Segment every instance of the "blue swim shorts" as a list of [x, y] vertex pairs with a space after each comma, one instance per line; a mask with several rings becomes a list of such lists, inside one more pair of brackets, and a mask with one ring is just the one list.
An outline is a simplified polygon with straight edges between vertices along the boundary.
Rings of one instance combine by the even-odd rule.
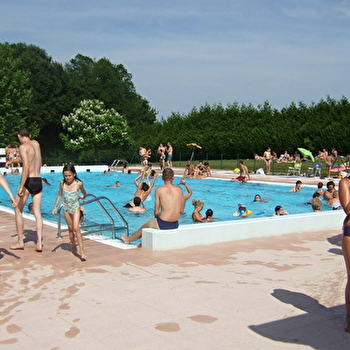
[[162, 230], [174, 229], [178, 228], [179, 224], [178, 221], [169, 222], [167, 221], [162, 220], [160, 217], [156, 217], [156, 219], [158, 223], [159, 228]]

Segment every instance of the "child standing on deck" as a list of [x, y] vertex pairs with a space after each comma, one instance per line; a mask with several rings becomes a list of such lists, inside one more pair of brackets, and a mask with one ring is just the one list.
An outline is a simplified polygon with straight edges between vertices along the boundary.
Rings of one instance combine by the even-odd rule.
[[[63, 169], [63, 173], [64, 179], [60, 181], [59, 192], [55, 202], [52, 214], [57, 214], [57, 206], [63, 196], [63, 204], [62, 208], [64, 212], [64, 216], [68, 226], [70, 240], [72, 245], [72, 254], [76, 255], [77, 252], [76, 247], [76, 238], [79, 248], [81, 261], [86, 261], [86, 256], [84, 251], [82, 235], [80, 229], [81, 213], [79, 199], [84, 200], [87, 194], [82, 181], [77, 176], [74, 166], [71, 164], [66, 164]], [[83, 194], [79, 197], [79, 190]]]

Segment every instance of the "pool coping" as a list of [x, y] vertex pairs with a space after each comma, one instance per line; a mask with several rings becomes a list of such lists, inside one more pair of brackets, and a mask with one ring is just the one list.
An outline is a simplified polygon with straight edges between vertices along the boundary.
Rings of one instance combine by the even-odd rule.
[[305, 232], [329, 229], [335, 229], [341, 227], [346, 214], [341, 210], [335, 210], [333, 211], [317, 212], [260, 218], [254, 218], [231, 221], [182, 225], [177, 229], [171, 230], [143, 229], [142, 234], [142, 247], [151, 250], [166, 250], [175, 249], [199, 245], [205, 245], [253, 238], [274, 236], [300, 232]]

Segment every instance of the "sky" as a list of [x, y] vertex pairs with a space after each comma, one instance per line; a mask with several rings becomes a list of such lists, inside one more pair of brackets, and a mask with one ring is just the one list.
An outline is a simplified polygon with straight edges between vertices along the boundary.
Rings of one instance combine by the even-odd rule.
[[150, 102], [151, 107], [157, 110], [159, 119], [168, 117], [174, 112], [186, 115], [193, 109], [208, 104], [252, 104], [257, 107], [267, 101], [275, 108], [280, 109], [294, 103], [317, 103], [328, 96], [338, 100], [344, 97], [350, 98], [350, 0], [135, 0], [0, 0], [0, 42], [33, 44], [45, 50], [52, 59], [63, 64], [79, 54], [95, 59], [106, 57], [114, 64], [123, 64], [132, 76], [132, 80], [138, 93]]

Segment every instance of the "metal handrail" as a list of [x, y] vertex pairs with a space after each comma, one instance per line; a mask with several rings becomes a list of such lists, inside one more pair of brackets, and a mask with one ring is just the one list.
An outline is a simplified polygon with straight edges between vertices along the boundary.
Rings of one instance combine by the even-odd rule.
[[[109, 198], [103, 196], [97, 197], [92, 194], [87, 194], [86, 197], [92, 197], [92, 199], [85, 201], [80, 204], [81, 206], [85, 206], [92, 203], [97, 202], [97, 203], [109, 219], [111, 223], [107, 224], [84, 225], [80, 225], [82, 230], [89, 228], [99, 227], [99, 229], [94, 231], [85, 232], [85, 234], [99, 233], [108, 231], [112, 231], [112, 238], [116, 240], [116, 230], [121, 229], [126, 230], [127, 237], [129, 234], [129, 225], [123, 216], [115, 206], [110, 200]], [[114, 218], [112, 216], [101, 202], [101, 200], [107, 201], [111, 207], [123, 222], [125, 226], [116, 227]], [[61, 223], [61, 214], [62, 204], [57, 211], [58, 216], [57, 217], [57, 223], [58, 227], [57, 238], [62, 238], [62, 232], [67, 230], [62, 230]]]

